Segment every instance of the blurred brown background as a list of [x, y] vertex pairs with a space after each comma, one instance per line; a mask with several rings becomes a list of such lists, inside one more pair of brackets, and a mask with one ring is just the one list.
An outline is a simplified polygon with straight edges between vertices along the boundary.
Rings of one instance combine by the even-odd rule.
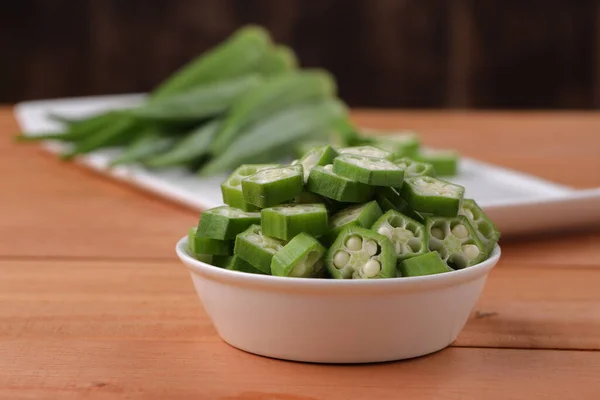
[[14, 102], [30, 99], [146, 91], [191, 58], [222, 40], [236, 28], [247, 23], [258, 23], [269, 29], [276, 40], [294, 47], [303, 66], [319, 66], [330, 70], [337, 78], [341, 96], [349, 105], [362, 107], [551, 109], [558, 108], [600, 108], [600, 0], [218, 0], [20, 0], [2, 2], [0, 9], [0, 102]]

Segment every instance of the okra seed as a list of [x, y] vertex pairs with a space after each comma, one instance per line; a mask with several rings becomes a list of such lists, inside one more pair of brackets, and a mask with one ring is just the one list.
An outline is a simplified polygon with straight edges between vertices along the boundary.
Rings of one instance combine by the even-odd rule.
[[371, 259], [365, 263], [363, 267], [363, 273], [365, 277], [370, 278], [374, 277], [378, 275], [381, 269], [381, 265], [380, 264], [377, 260]]
[[383, 226], [379, 228], [377, 232], [382, 235], [389, 237], [391, 237], [392, 233], [392, 231], [390, 228]]
[[464, 253], [466, 257], [470, 260], [472, 260], [478, 257], [480, 253], [480, 252], [479, 248], [475, 245], [471, 244], [467, 244], [467, 245], [462, 246], [463, 253]]
[[343, 251], [337, 251], [334, 256], [333, 262], [335, 267], [339, 269], [343, 268], [349, 261], [350, 260], [350, 256], [347, 252]]
[[327, 165], [323, 168], [327, 171], [331, 172], [333, 168], [333, 165], [331, 164], [329, 164]]
[[473, 220], [474, 218], [474, 216], [472, 212], [470, 211], [472, 210], [465, 209], [464, 212], [465, 216], [470, 220]]
[[248, 236], [247, 239], [249, 241], [257, 244], [262, 242], [262, 239], [260, 237], [256, 236]]
[[432, 236], [433, 236], [438, 239], [442, 239], [444, 238], [444, 234], [442, 230], [443, 229], [437, 228], [432, 228], [431, 231]]
[[376, 242], [372, 240], [368, 240], [364, 242], [364, 248], [370, 256], [377, 254], [377, 247], [378, 247]]
[[463, 225], [459, 224], [452, 228], [452, 234], [457, 237], [461, 239], [467, 238], [469, 236], [469, 232], [467, 228]]
[[358, 251], [362, 249], [362, 241], [360, 237], [356, 236], [352, 236], [346, 240], [345, 244], [348, 249], [352, 251]]

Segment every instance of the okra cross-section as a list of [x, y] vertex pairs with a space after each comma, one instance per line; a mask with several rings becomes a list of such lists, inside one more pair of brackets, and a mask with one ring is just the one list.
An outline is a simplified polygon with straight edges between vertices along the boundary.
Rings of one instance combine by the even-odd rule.
[[307, 181], [311, 170], [316, 166], [324, 166], [333, 162], [334, 158], [340, 154], [329, 145], [324, 146], [316, 147], [307, 152], [304, 156], [299, 159], [298, 162], [303, 168], [305, 182]]
[[372, 230], [388, 238], [394, 247], [396, 257], [398, 262], [423, 254], [429, 251], [427, 244], [427, 238], [425, 234], [425, 227], [416, 221], [394, 210], [390, 210], [378, 219], [372, 226]]
[[393, 155], [390, 152], [375, 146], [365, 145], [367, 146], [362, 146], [346, 147], [337, 150], [341, 154], [352, 154], [385, 159], [390, 157]]
[[404, 170], [395, 164], [385, 159], [352, 154], [343, 154], [335, 158], [333, 165], [333, 172], [343, 177], [360, 182], [365, 184], [377, 186], [401, 187], [403, 182]]
[[252, 225], [245, 231], [237, 235], [235, 241], [234, 254], [264, 273], [270, 274], [271, 261], [275, 253], [283, 248], [285, 242], [280, 240], [263, 235], [260, 225]]
[[337, 237], [342, 230], [348, 227], [353, 226], [365, 228], [370, 228], [377, 219], [382, 216], [382, 211], [377, 202], [375, 200], [367, 203], [358, 205], [353, 205], [339, 211], [330, 218], [328, 230], [326, 234], [319, 240], [326, 245], [329, 245], [334, 242]]
[[271, 264], [271, 274], [276, 276], [297, 277], [307, 278], [320, 276], [319, 275], [324, 267], [323, 256], [326, 250], [316, 239], [305, 233], [301, 233], [295, 237], [273, 256]]
[[421, 176], [428, 176], [435, 177], [436, 175], [433, 165], [425, 162], [416, 161], [410, 158], [404, 157], [392, 160], [395, 164], [404, 169], [404, 177], [407, 178]]
[[251, 225], [260, 223], [260, 213], [256, 212], [248, 212], [228, 206], [220, 206], [204, 211], [201, 216], [198, 227], [198, 234], [205, 237], [222, 240], [234, 240], [237, 234], [244, 231]]
[[486, 255], [490, 254], [501, 236], [500, 232], [491, 220], [473, 199], [464, 199], [459, 214], [466, 216], [474, 229], [485, 248]]
[[242, 180], [242, 189], [244, 201], [260, 208], [264, 208], [274, 206], [293, 199], [303, 191], [304, 180], [303, 175], [303, 169], [301, 165], [294, 165], [265, 169], [261, 170], [250, 176]]
[[402, 261], [398, 268], [398, 274], [402, 277], [407, 277], [429, 275], [443, 273], [452, 271], [440, 257], [438, 252], [433, 251]]
[[480, 240], [468, 220], [465, 216], [460, 215], [452, 218], [436, 217], [428, 217], [425, 224], [428, 246], [431, 251], [437, 251], [444, 262], [451, 268], [455, 270], [465, 268], [476, 264], [485, 259], [485, 250]]
[[327, 269], [332, 277], [338, 279], [357, 279], [390, 278], [397, 277], [395, 252], [393, 246], [387, 237], [364, 228], [350, 227], [342, 231], [328, 251], [325, 260]]
[[258, 207], [246, 203], [243, 198], [242, 185], [242, 180], [252, 175], [261, 170], [279, 166], [276, 164], [246, 164], [239, 167], [220, 185], [223, 199], [223, 202], [228, 205], [246, 211], [254, 211], [258, 210]]
[[328, 217], [327, 210], [323, 204], [284, 204], [273, 207], [266, 208], [261, 211], [261, 227], [264, 235], [288, 241], [303, 232], [316, 237], [320, 236], [328, 230]]
[[464, 195], [464, 187], [431, 177], [425, 176], [419, 177], [407, 178], [401, 190], [401, 195], [407, 203], [410, 208], [421, 213], [429, 213], [435, 215], [452, 217], [457, 215]]
[[357, 181], [345, 178], [334, 173], [332, 164], [324, 166], [316, 166], [310, 172], [306, 187], [310, 191], [331, 199], [341, 202], [354, 203], [362, 203], [368, 201], [374, 197], [374, 187]]

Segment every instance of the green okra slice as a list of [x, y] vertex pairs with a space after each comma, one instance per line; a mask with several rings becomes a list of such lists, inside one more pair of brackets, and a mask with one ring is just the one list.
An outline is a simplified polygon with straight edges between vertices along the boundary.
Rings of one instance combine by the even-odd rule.
[[228, 178], [220, 185], [223, 199], [223, 202], [229, 206], [241, 209], [245, 211], [254, 211], [258, 210], [258, 207], [246, 203], [243, 198], [242, 187], [241, 181], [261, 170], [275, 167], [279, 164], [244, 164], [234, 170]]
[[213, 263], [213, 255], [209, 254], [202, 254], [198, 253], [196, 246], [196, 227], [191, 227], [188, 231], [188, 252], [195, 258], [200, 261], [207, 263]]
[[327, 268], [332, 277], [338, 279], [353, 279], [392, 278], [397, 276], [395, 252], [393, 246], [387, 237], [367, 229], [351, 226], [341, 232], [326, 254], [325, 261]]
[[382, 215], [372, 226], [370, 229], [388, 238], [394, 247], [396, 256], [398, 262], [423, 254], [429, 251], [424, 226], [416, 221], [397, 211], [391, 210]]
[[196, 233], [195, 240], [195, 250], [200, 254], [210, 254], [214, 256], [227, 256], [233, 254], [233, 240], [222, 240], [204, 237]]
[[414, 158], [419, 161], [431, 164], [437, 176], [453, 176], [457, 174], [460, 157], [458, 152], [450, 150], [440, 150], [424, 149], [414, 155]]
[[307, 181], [311, 170], [316, 166], [324, 166], [333, 163], [334, 159], [340, 154], [329, 145], [317, 147], [309, 151], [303, 156], [297, 162], [302, 165], [304, 173], [304, 178], [305, 182]]
[[441, 258], [438, 252], [433, 251], [402, 261], [398, 267], [398, 273], [400, 277], [422, 276], [443, 273], [452, 271]]
[[428, 163], [416, 161], [410, 158], [404, 157], [399, 158], [394, 158], [392, 161], [397, 165], [404, 169], [405, 173], [405, 178], [415, 177], [420, 176], [428, 176], [435, 177], [436, 175], [433, 165]]
[[296, 196], [292, 201], [292, 203], [297, 204], [305, 204], [324, 203], [325, 199], [321, 196], [317, 194], [307, 191], [303, 191], [303, 192]]
[[319, 276], [324, 268], [323, 256], [326, 250], [316, 239], [305, 233], [301, 233], [295, 237], [273, 256], [271, 264], [271, 274], [277, 276], [309, 278]]
[[256, 274], [260, 274], [264, 275], [266, 273], [254, 267], [250, 264], [239, 257], [234, 255], [223, 262], [221, 266], [226, 269], [231, 270], [243, 272]]
[[391, 210], [395, 210], [401, 212], [406, 209], [407, 205], [405, 201], [401, 197], [397, 188], [387, 187], [381, 187], [376, 189], [375, 198], [381, 209], [385, 212]]
[[375, 186], [398, 187], [402, 186], [404, 174], [404, 170], [393, 163], [385, 159], [365, 156], [354, 154], [343, 154], [335, 158], [333, 165], [333, 172], [340, 176], [366, 184]]
[[369, 157], [382, 158], [387, 159], [393, 155], [388, 151], [375, 146], [366, 145], [364, 146], [359, 146], [347, 147], [338, 149], [339, 154], [352, 154], [365, 156]]
[[501, 237], [501, 233], [491, 220], [473, 199], [464, 199], [459, 214], [466, 216], [484, 246], [486, 256], [490, 254]]
[[329, 221], [329, 225], [327, 233], [320, 239], [325, 245], [329, 245], [334, 242], [341, 231], [352, 226], [366, 228], [370, 228], [376, 220], [382, 216], [382, 211], [377, 202], [375, 200], [364, 204], [350, 206], [338, 212], [331, 217]]
[[266, 208], [261, 210], [261, 227], [264, 235], [284, 240], [290, 240], [299, 234], [303, 232], [316, 237], [320, 236], [328, 230], [328, 215], [326, 207], [322, 204], [283, 204], [274, 207]]
[[260, 213], [256, 212], [248, 212], [228, 206], [221, 206], [204, 211], [201, 215], [197, 230], [199, 236], [220, 240], [231, 240], [235, 239], [236, 235], [248, 229], [251, 225], [260, 223]]
[[454, 270], [461, 269], [474, 265], [484, 260], [486, 255], [484, 247], [473, 228], [465, 216], [460, 215], [452, 218], [438, 217], [428, 217], [425, 224], [428, 246], [429, 250], [438, 252], [445, 263]]
[[400, 192], [401, 195], [408, 205], [412, 210], [424, 213], [430, 213], [435, 215], [452, 217], [457, 215], [461, 205], [465, 190], [462, 186], [438, 179], [426, 176], [407, 178]]
[[349, 179], [338, 175], [333, 172], [333, 166], [329, 164], [325, 166], [315, 166], [310, 172], [307, 184], [307, 189], [312, 192], [320, 195], [340, 202], [355, 203], [362, 203], [368, 201], [374, 197], [375, 187]]
[[418, 135], [414, 132], [402, 132], [400, 133], [383, 136], [379, 136], [374, 139], [374, 145], [390, 152], [393, 157], [411, 157], [415, 155], [420, 148], [420, 140]]
[[288, 166], [271, 168], [261, 170], [250, 176], [242, 180], [242, 186], [243, 198], [245, 202], [260, 208], [264, 208], [274, 206], [293, 199], [298, 195], [302, 193], [304, 185], [303, 170], [301, 165]]
[[236, 236], [234, 250], [234, 254], [250, 264], [255, 268], [266, 274], [270, 274], [271, 261], [275, 253], [284, 248], [285, 242], [278, 239], [265, 236], [262, 232], [260, 225], [252, 225], [245, 231]]

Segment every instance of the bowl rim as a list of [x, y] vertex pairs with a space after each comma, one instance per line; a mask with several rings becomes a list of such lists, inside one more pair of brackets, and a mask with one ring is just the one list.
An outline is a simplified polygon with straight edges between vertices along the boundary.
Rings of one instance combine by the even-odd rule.
[[433, 288], [453, 286], [474, 280], [488, 274], [491, 269], [497, 264], [501, 255], [501, 248], [497, 243], [489, 258], [482, 262], [467, 268], [446, 273], [422, 276], [379, 279], [330, 279], [287, 277], [246, 273], [239, 271], [229, 270], [197, 260], [188, 253], [187, 246], [188, 237], [186, 235], [177, 242], [175, 251], [180, 259], [192, 273], [214, 281], [219, 281], [228, 285], [241, 286], [258, 286], [273, 290], [279, 289], [284, 291], [295, 290], [344, 291], [365, 291], [370, 292], [393, 291], [404, 290], [402, 291], [420, 290], [424, 288]]

